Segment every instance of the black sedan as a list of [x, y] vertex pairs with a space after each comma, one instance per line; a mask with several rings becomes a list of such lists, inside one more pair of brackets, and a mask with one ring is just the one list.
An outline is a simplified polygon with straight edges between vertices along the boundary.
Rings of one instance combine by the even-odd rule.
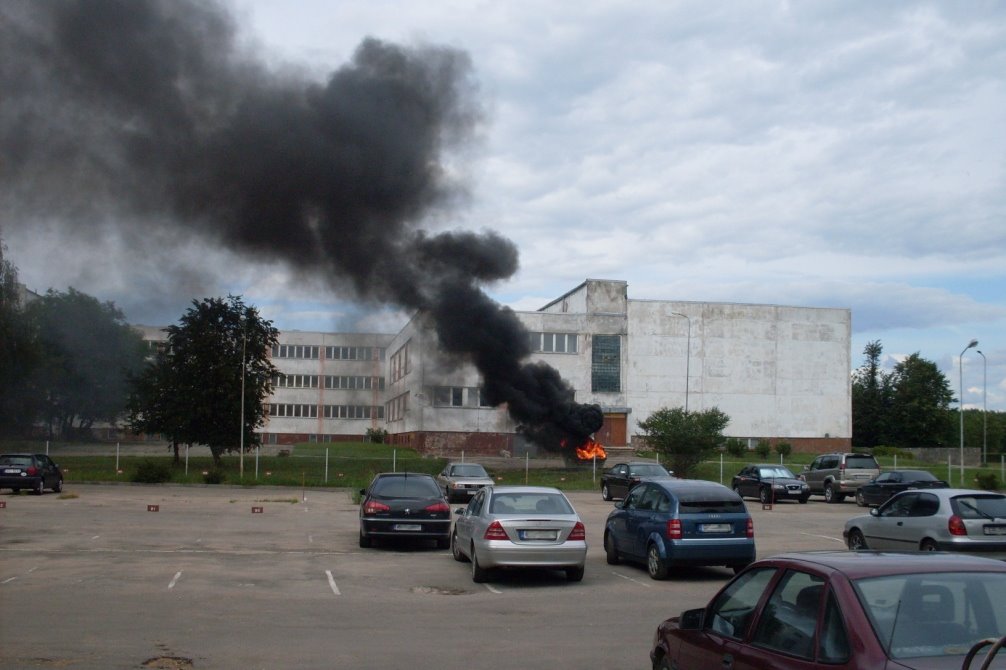
[[810, 490], [807, 483], [799, 479], [787, 468], [781, 465], [767, 464], [753, 464], [745, 466], [733, 479], [731, 487], [742, 497], [756, 497], [764, 504], [770, 504], [776, 501], [785, 500], [796, 500], [803, 504], [808, 502], [810, 495]]
[[12, 454], [0, 454], [0, 488], [10, 488], [16, 493], [23, 489], [31, 490], [37, 495], [42, 495], [45, 488], [49, 488], [58, 493], [62, 490], [63, 476], [59, 466], [46, 454]]
[[366, 489], [361, 490], [359, 546], [365, 548], [371, 546], [374, 539], [405, 538], [435, 540], [438, 548], [446, 549], [449, 545], [451, 525], [450, 508], [443, 491], [431, 474], [399, 472], [377, 474]]
[[669, 478], [674, 475], [657, 462], [629, 462], [627, 463], [618, 463], [608, 468], [602, 473], [600, 486], [603, 500], [609, 501], [614, 498], [623, 499], [631, 488], [642, 481], [657, 479]]
[[859, 506], [878, 506], [883, 504], [895, 494], [910, 489], [937, 488], [948, 488], [948, 483], [939, 479], [930, 472], [922, 470], [890, 470], [882, 473], [866, 484], [859, 487], [856, 494], [856, 501]]

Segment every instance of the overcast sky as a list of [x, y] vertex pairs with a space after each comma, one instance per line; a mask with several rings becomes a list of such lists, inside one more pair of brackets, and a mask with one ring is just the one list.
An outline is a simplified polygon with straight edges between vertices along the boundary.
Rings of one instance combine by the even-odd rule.
[[[320, 81], [347, 62], [365, 36], [405, 45], [445, 45], [469, 54], [484, 118], [472, 142], [452, 154], [448, 166], [467, 187], [465, 202], [427, 222], [429, 230], [496, 230], [518, 246], [521, 267], [509, 280], [487, 287], [494, 299], [518, 309], [536, 309], [588, 278], [626, 280], [630, 298], [754, 303], [851, 308], [853, 321], [852, 362], [858, 367], [867, 341], [881, 340], [888, 365], [914, 351], [939, 364], [957, 394], [960, 351], [975, 337], [987, 361], [987, 409], [1006, 410], [1006, 6], [997, 2], [537, 2], [235, 0], [231, 6], [244, 41], [269, 68], [297, 70]], [[102, 257], [80, 257], [51, 237], [15, 230], [2, 233], [24, 282], [37, 291], [72, 286], [124, 307], [131, 321], [173, 323], [193, 298], [229, 292], [241, 294], [284, 330], [395, 330], [401, 315], [351, 305], [321, 284], [306, 284], [274, 266], [255, 266], [192, 244], [187, 257], [201, 256], [207, 276], [192, 279], [196, 295], [177, 294], [137, 301], [138, 285], [156, 293], [157, 275], [130, 254], [129, 242], [105, 247]], [[973, 348], [964, 355], [964, 406], [983, 407], [983, 362]]]

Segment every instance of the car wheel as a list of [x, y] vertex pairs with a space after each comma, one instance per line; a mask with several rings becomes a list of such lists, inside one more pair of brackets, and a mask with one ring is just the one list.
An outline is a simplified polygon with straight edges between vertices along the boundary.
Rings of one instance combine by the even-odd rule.
[[856, 551], [869, 549], [865, 539], [865, 538], [860, 530], [855, 528], [849, 531], [847, 539], [847, 545], [849, 550]]
[[467, 558], [460, 549], [458, 544], [456, 531], [452, 534], [450, 542], [451, 544], [451, 549], [452, 555], [455, 560], [459, 562], [466, 562]]
[[807, 494], [802, 496], [798, 499], [798, 500], [800, 504], [807, 504], [811, 495]]
[[567, 581], [574, 582], [578, 582], [582, 581], [584, 574], [585, 570], [584, 566], [577, 566], [579, 567], [567, 568], [565, 570]]
[[855, 498], [857, 506], [861, 507], [865, 507], [866, 503], [864, 495], [861, 490], [857, 490]]
[[603, 501], [611, 501], [612, 497], [609, 489], [607, 484], [603, 484], [601, 488], [601, 493]]
[[62, 490], [63, 486], [63, 482], [62, 478], [60, 478], [53, 487], [53, 491], [56, 493], [60, 493]]
[[618, 565], [620, 562], [620, 558], [614, 540], [607, 531], [604, 535], [603, 542], [606, 555], [606, 562], [610, 565]]
[[650, 544], [647, 549], [647, 567], [650, 577], [655, 580], [662, 580], [667, 578], [669, 570], [666, 561], [660, 555], [659, 550], [656, 544]]
[[826, 503], [835, 503], [839, 502], [836, 494], [833, 488], [832, 484], [826, 484], [824, 488], [824, 497]]
[[361, 530], [359, 537], [359, 547], [364, 548], [369, 548], [372, 544], [371, 539], [365, 536]]
[[660, 659], [659, 663], [654, 666], [654, 670], [672, 670], [671, 667], [670, 662], [666, 655]]
[[920, 551], [932, 552], [938, 550], [936, 545], [934, 541], [928, 538], [921, 540], [920, 547]]
[[44, 489], [44, 478], [40, 478], [34, 488], [33, 493], [40, 496], [43, 495]]
[[478, 561], [476, 552], [474, 546], [472, 546], [470, 556], [472, 571], [472, 580], [476, 583], [483, 583], [487, 581], [489, 576], [488, 571], [480, 566]]
[[760, 502], [764, 505], [770, 503], [771, 499], [770, 491], [766, 488], [759, 488], [759, 498]]
[[745, 497], [744, 496], [739, 486], [735, 486], [734, 485], [733, 490], [737, 495], [743, 499]]
[[449, 548], [450, 544], [450, 538], [436, 538], [436, 545], [437, 549], [445, 549]]

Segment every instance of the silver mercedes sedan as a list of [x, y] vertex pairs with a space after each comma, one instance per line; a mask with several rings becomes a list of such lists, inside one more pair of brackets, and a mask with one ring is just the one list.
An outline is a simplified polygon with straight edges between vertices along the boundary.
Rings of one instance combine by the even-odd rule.
[[946, 488], [938, 489], [910, 490], [898, 493], [878, 508], [871, 509], [869, 514], [851, 518], [846, 522], [843, 535], [849, 549], [947, 551], [978, 554], [992, 558], [1006, 559], [1006, 495], [991, 491]]
[[451, 537], [451, 547], [454, 560], [470, 562], [473, 581], [479, 583], [487, 581], [495, 569], [525, 568], [550, 568], [564, 571], [569, 581], [582, 581], [587, 551], [585, 526], [565, 495], [557, 488], [530, 486], [491, 486], [479, 490], [467, 506], [456, 510], [456, 518]]

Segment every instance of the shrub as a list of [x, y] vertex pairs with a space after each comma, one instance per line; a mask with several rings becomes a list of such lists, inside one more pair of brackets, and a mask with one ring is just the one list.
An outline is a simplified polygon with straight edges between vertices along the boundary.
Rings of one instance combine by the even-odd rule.
[[764, 439], [760, 439], [754, 449], [754, 450], [757, 455], [762, 459], [767, 459], [771, 452], [771, 446], [768, 440]]
[[1000, 489], [1000, 484], [998, 476], [994, 473], [986, 472], [982, 472], [977, 474], [975, 478], [978, 488], [990, 491], [996, 491]]
[[745, 456], [747, 449], [745, 442], [736, 438], [728, 438], [725, 443], [725, 450], [729, 455], [737, 458], [741, 458]]
[[130, 480], [137, 483], [163, 483], [172, 480], [172, 473], [170, 465], [164, 462], [150, 459], [145, 459], [139, 463], [136, 471]]
[[776, 444], [775, 449], [776, 453], [783, 457], [788, 457], [792, 453], [793, 449], [792, 445], [789, 443], [784, 441]]
[[366, 431], [366, 441], [376, 443], [385, 443], [389, 435], [387, 430], [378, 428], [368, 428]]
[[220, 484], [224, 482], [226, 478], [226, 473], [221, 469], [215, 468], [206, 472], [206, 473], [203, 477], [205, 484]]

